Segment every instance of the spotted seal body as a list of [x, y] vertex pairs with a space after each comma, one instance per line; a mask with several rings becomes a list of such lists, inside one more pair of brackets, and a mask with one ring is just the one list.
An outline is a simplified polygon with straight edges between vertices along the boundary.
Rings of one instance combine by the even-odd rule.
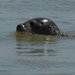
[[30, 20], [24, 23], [17, 25], [16, 31], [23, 32], [28, 32], [34, 34], [39, 34], [50, 35], [57, 36], [55, 35], [63, 36], [67, 36], [67, 34], [65, 34], [61, 31], [60, 30], [55, 23], [51, 20], [47, 18], [33, 18], [35, 19], [30, 19]]

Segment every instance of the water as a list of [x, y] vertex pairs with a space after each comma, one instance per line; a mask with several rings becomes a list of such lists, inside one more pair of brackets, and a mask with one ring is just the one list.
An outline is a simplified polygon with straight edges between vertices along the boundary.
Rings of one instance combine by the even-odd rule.
[[58, 26], [62, 31], [67, 33], [71, 35], [75, 35], [75, 0], [0, 0], [0, 75], [29, 75], [27, 74], [34, 75], [75, 75], [75, 38], [67, 38], [48, 36], [40, 35], [22, 34], [18, 34], [14, 31], [16, 31], [16, 27], [17, 25], [26, 21], [32, 18], [40, 17], [44, 17], [52, 19]]

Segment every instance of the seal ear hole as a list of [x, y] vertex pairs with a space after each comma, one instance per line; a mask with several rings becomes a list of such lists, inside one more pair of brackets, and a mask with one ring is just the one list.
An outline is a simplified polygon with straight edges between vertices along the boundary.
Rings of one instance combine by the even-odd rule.
[[30, 25], [33, 26], [34, 24], [34, 22], [30, 22]]

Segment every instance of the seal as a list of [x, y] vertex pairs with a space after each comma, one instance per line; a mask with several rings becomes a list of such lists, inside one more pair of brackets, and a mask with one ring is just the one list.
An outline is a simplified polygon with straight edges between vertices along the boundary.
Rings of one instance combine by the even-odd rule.
[[68, 36], [68, 35], [62, 32], [58, 27], [51, 19], [45, 18], [33, 18], [35, 19], [31, 19], [26, 22], [22, 23], [18, 25], [17, 24], [16, 31], [19, 32], [26, 32], [34, 34], [39, 34], [48, 35], [57, 36], [55, 35], [64, 36]]

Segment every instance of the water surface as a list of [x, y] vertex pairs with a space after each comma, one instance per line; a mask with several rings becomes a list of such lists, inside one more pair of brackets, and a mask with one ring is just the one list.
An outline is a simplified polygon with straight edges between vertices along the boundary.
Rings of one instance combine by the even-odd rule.
[[16, 33], [16, 27], [17, 25], [26, 21], [32, 18], [40, 17], [44, 17], [52, 19], [62, 31], [69, 34], [70, 35], [75, 35], [75, 0], [0, 0], [0, 75], [29, 75], [27, 74], [34, 75], [75, 75], [75, 38], [73, 38], [69, 37], [69, 38], [53, 36], [38, 35], [26, 34], [20, 34]]

